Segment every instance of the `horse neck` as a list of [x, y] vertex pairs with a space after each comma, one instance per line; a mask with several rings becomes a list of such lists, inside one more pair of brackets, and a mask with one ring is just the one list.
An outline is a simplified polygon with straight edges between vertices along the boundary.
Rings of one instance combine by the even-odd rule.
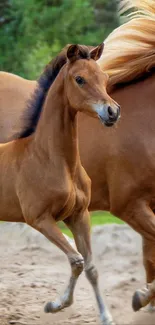
[[48, 157], [48, 160], [54, 160], [54, 164], [61, 167], [62, 161], [65, 162], [65, 167], [69, 170], [71, 174], [75, 173], [77, 161], [79, 157], [78, 143], [77, 130], [77, 115], [69, 105], [65, 93], [63, 77], [63, 73], [60, 72], [59, 75], [50, 89], [48, 93], [38, 125], [34, 136], [35, 142], [35, 148], [37, 148], [39, 152], [39, 156], [42, 152], [44, 156]]

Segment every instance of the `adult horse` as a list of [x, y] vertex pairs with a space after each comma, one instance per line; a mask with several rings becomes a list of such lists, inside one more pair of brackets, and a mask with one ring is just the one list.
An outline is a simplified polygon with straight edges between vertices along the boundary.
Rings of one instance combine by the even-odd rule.
[[[79, 116], [79, 137], [80, 153], [83, 164], [92, 181], [92, 197], [90, 205], [90, 210], [108, 210], [126, 222], [143, 236], [143, 242], [144, 264], [146, 271], [147, 283], [151, 283], [155, 277], [155, 217], [154, 213], [155, 209], [155, 99], [155, 75], [153, 71], [155, 64], [155, 2], [151, 0], [132, 0], [131, 5], [129, 0], [127, 9], [133, 6], [137, 6], [140, 10], [134, 14], [130, 21], [124, 24], [113, 32], [109, 36], [105, 42], [105, 50], [99, 61], [100, 67], [110, 75], [108, 86], [112, 96], [121, 104], [122, 110], [122, 117], [117, 127], [108, 129], [101, 127], [98, 121], [90, 118], [83, 115]], [[36, 86], [36, 81], [28, 81], [13, 75], [7, 74], [2, 72], [0, 80], [0, 110], [1, 140], [6, 141], [23, 128], [23, 122], [22, 117], [25, 106], [25, 102], [30, 96]], [[135, 310], [140, 308], [134, 305]]]
[[[86, 275], [94, 290], [100, 313], [101, 323], [105, 325], [113, 325], [112, 318], [101, 297], [98, 282], [98, 274], [92, 259], [90, 236], [90, 216], [88, 210], [90, 199], [91, 182], [89, 178], [81, 164], [79, 152], [77, 132], [77, 116], [78, 110], [101, 120], [106, 126], [112, 126], [117, 120], [119, 116], [119, 107], [106, 92], [107, 75], [103, 73], [96, 61], [101, 55], [103, 50], [103, 44], [90, 51], [86, 46], [73, 45], [69, 46], [66, 53], [61, 52], [45, 70], [39, 79], [38, 85], [25, 113], [27, 117], [27, 124], [16, 140], [0, 145], [0, 220], [15, 222], [25, 222], [40, 232], [56, 245], [67, 255], [71, 268], [71, 275], [69, 283], [63, 296], [55, 302], [49, 302], [45, 307], [46, 312], [57, 312], [71, 305], [73, 301], [73, 293], [77, 280], [85, 265]], [[77, 251], [72, 247], [63, 235], [57, 225], [58, 220], [63, 220], [72, 232], [77, 246]]]

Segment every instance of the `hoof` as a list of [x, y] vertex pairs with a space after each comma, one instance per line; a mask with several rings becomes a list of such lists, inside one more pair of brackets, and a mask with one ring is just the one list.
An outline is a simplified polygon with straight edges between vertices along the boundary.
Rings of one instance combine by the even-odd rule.
[[102, 325], [117, 325], [113, 322], [115, 321], [104, 320], [106, 321], [102, 321], [101, 324]]
[[62, 306], [60, 302], [49, 302], [45, 305], [44, 310], [44, 312], [47, 313], [55, 313], [59, 312], [62, 308]]
[[138, 311], [143, 307], [141, 302], [139, 293], [140, 292], [136, 291], [133, 296], [132, 301], [132, 307], [135, 312]]
[[101, 325], [116, 325], [112, 319], [111, 314], [109, 317], [101, 316]]
[[45, 305], [44, 310], [44, 312], [47, 313], [51, 313], [52, 311], [52, 304], [53, 303], [49, 302]]

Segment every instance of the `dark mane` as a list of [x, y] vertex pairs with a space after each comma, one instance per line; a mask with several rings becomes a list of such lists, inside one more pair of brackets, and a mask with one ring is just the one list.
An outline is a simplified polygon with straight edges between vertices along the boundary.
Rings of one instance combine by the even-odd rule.
[[26, 109], [25, 118], [28, 122], [26, 127], [18, 137], [18, 138], [22, 138], [30, 136], [35, 130], [39, 120], [43, 105], [44, 102], [48, 91], [52, 84], [56, 78], [63, 65], [67, 62], [66, 55], [66, 49], [67, 48], [63, 49], [61, 53], [55, 58], [46, 66], [44, 71], [38, 80], [38, 85], [32, 97], [29, 101]]

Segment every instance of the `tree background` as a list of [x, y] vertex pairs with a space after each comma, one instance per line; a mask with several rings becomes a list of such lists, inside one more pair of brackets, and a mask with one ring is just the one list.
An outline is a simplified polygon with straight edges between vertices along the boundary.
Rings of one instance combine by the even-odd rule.
[[103, 41], [113, 29], [119, 25], [119, 17], [117, 13], [117, 0], [0, 0], [0, 70], [11, 72], [22, 76], [29, 79], [36, 79], [40, 74], [44, 66], [68, 43], [76, 43], [90, 45], [97, 45]]

